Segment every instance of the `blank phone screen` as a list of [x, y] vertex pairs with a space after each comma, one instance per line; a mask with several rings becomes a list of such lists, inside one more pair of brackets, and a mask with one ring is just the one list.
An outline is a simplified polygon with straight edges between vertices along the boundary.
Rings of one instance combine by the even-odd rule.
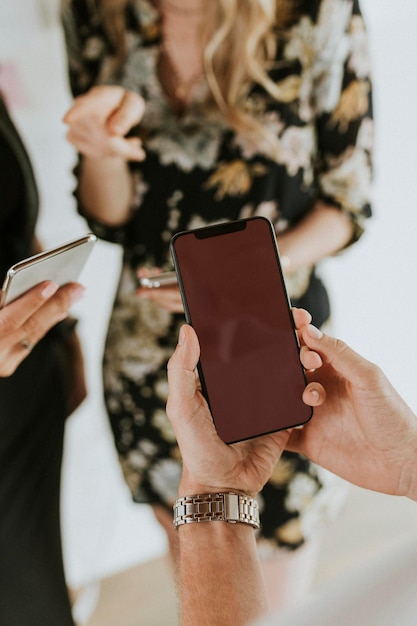
[[194, 327], [199, 339], [201, 351], [199, 369], [203, 390], [209, 405], [218, 435], [228, 444], [305, 423], [311, 416], [311, 408], [302, 403], [302, 395], [306, 382], [299, 356], [299, 348], [280, 266], [274, 231], [268, 219], [256, 217], [180, 233], [173, 238], [171, 248], [183, 298], [187, 321]]

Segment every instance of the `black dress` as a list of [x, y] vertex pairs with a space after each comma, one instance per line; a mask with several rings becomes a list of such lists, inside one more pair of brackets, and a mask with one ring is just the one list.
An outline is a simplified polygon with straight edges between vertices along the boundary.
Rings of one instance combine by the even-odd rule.
[[[366, 32], [358, 3], [345, 0], [298, 0], [293, 20], [284, 31], [277, 30], [277, 57], [269, 76], [282, 92], [282, 99], [272, 100], [261, 86], [255, 84], [247, 97], [247, 108], [256, 114], [261, 124], [279, 139], [280, 154], [274, 161], [257, 144], [230, 128], [219, 111], [204, 108], [208, 88], [204, 80], [194, 88], [192, 104], [181, 119], [174, 113], [158, 77], [158, 60], [162, 42], [160, 16], [151, 0], [129, 0], [125, 11], [126, 57], [118, 68], [112, 39], [106, 32], [100, 11], [86, 0], [64, 2], [63, 20], [66, 36], [71, 86], [75, 96], [87, 91], [92, 85], [107, 82], [141, 93], [147, 106], [138, 130], [147, 154], [144, 162], [130, 165], [136, 189], [130, 221], [116, 229], [89, 219], [90, 226], [98, 236], [123, 245], [124, 254], [123, 268], [110, 321], [104, 356], [104, 388], [106, 404], [123, 472], [135, 501], [173, 505], [181, 472], [179, 449], [165, 412], [167, 394], [166, 361], [174, 350], [183, 316], [171, 314], [151, 302], [135, 296], [137, 268], [141, 267], [173, 269], [169, 251], [170, 238], [178, 231], [259, 214], [271, 219], [278, 235], [308, 215], [317, 199], [334, 206], [351, 218], [353, 234], [351, 244], [360, 237], [370, 210], [372, 123], [369, 69]], [[261, 510], [261, 537], [272, 550], [277, 545], [295, 549], [314, 529], [314, 525], [340, 504], [331, 476], [299, 455], [285, 453], [259, 497]], [[304, 267], [286, 281], [293, 304], [309, 309], [318, 327], [330, 317], [329, 298], [315, 267]]]
[[[66, 353], [63, 343], [64, 328], [60, 324], [40, 341], [12, 376], [0, 380], [0, 626], [73, 626], [63, 567], [60, 528], [60, 478], [65, 418], [67, 414]], [[38, 195], [32, 170], [26, 151], [0, 97], [0, 279], [2, 281], [9, 266], [33, 253], [32, 245], [38, 210]]]

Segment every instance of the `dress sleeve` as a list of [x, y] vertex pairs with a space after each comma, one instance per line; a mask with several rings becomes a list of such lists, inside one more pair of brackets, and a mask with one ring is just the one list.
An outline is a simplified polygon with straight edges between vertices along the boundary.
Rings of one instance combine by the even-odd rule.
[[[111, 63], [115, 53], [112, 45], [103, 27], [100, 15], [95, 4], [86, 0], [62, 0], [61, 11], [61, 20], [63, 28], [70, 88], [73, 96], [77, 97], [86, 92], [101, 80], [102, 71], [106, 63]], [[89, 216], [79, 199], [78, 185], [74, 191], [78, 212], [87, 222], [91, 230], [100, 238], [114, 243], [123, 244], [129, 229], [127, 223], [113, 228]], [[82, 157], [80, 154], [73, 172], [76, 180], [78, 180]]]
[[316, 53], [313, 65], [314, 101], [318, 147], [318, 155], [316, 176], [319, 199], [338, 207], [351, 218], [354, 228], [352, 242], [358, 239], [363, 231], [365, 221], [371, 214], [372, 160], [373, 126], [371, 81], [370, 76], [371, 67], [368, 37], [358, 1], [342, 0], [333, 1], [322, 0], [318, 16], [316, 32]]

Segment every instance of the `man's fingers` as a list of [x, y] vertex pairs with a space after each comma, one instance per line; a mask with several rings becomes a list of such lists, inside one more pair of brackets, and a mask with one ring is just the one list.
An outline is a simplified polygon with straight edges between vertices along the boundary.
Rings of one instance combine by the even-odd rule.
[[189, 325], [184, 325], [181, 329], [177, 346], [167, 365], [169, 391], [167, 405], [167, 411], [178, 438], [178, 433], [186, 423], [188, 419], [198, 411], [202, 403], [202, 398], [199, 392], [199, 383], [196, 370], [200, 352], [198, 340], [194, 331]]
[[177, 376], [179, 371], [181, 377], [181, 372], [186, 371], [195, 373], [200, 353], [198, 338], [194, 330], [191, 326], [184, 324], [180, 330], [178, 343], [174, 352], [169, 360], [167, 368], [169, 376]]

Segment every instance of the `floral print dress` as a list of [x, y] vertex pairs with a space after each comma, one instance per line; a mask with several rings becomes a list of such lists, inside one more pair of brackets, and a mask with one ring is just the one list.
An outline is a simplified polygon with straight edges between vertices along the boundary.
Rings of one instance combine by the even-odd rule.
[[[352, 243], [361, 236], [366, 218], [370, 217], [371, 157], [372, 135], [370, 68], [366, 31], [357, 1], [348, 0], [306, 0], [298, 2], [294, 20], [284, 31], [277, 29], [277, 59], [269, 74], [283, 96], [274, 102], [258, 84], [253, 86], [245, 105], [279, 141], [279, 157], [273, 161], [260, 147], [229, 127], [219, 111], [203, 109], [207, 86], [203, 79], [196, 88], [194, 102], [180, 119], [174, 114], [158, 78], [157, 63], [161, 45], [160, 17], [151, 0], [131, 0], [126, 9], [126, 58], [121, 66], [115, 63], [115, 50], [104, 29], [100, 14], [88, 0], [73, 0], [65, 5], [62, 14], [68, 54], [70, 83], [75, 96], [102, 82], [118, 84], [143, 95], [147, 110], [138, 130], [147, 154], [145, 162], [130, 165], [136, 188], [129, 222], [115, 229], [89, 219], [90, 226], [99, 237], [124, 246], [123, 267], [108, 330], [103, 363], [105, 400], [123, 472], [135, 501], [173, 505], [181, 472], [181, 460], [176, 441], [165, 412], [167, 393], [166, 363], [175, 346], [183, 315], [174, 315], [135, 295], [138, 267], [172, 269], [169, 245], [172, 236], [179, 231], [259, 214], [271, 219], [278, 235], [301, 220], [319, 199], [336, 207], [350, 217], [353, 227]], [[320, 522], [339, 508], [343, 490], [334, 477], [297, 454], [285, 453], [259, 498], [262, 512], [260, 538], [266, 546], [284, 546], [292, 549], [302, 544]], [[286, 281], [293, 305], [307, 307], [319, 327], [330, 315], [328, 295], [314, 267], [306, 267]]]

